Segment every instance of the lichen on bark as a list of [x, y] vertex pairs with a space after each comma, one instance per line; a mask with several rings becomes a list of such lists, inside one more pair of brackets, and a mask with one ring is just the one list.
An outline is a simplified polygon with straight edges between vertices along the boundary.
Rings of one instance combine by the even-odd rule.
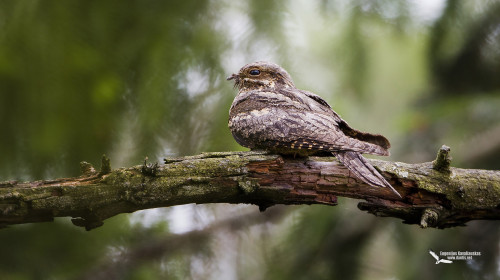
[[275, 204], [314, 204], [337, 205], [337, 195], [365, 200], [357, 205], [360, 209], [379, 216], [400, 218], [406, 223], [430, 227], [444, 228], [461, 225], [470, 220], [479, 219], [500, 219], [500, 171], [462, 169], [447, 167], [445, 172], [434, 163], [410, 164], [377, 160], [370, 161], [402, 195], [402, 200], [385, 188], [371, 187], [352, 177], [348, 170], [333, 157], [294, 158], [260, 152], [221, 152], [166, 159], [163, 165], [140, 165], [127, 168], [121, 168], [97, 173], [94, 168], [85, 163], [81, 177], [20, 183], [15, 181], [0, 182], [0, 226], [24, 223], [49, 221], [56, 217], [72, 217], [73, 223], [89, 230], [102, 225], [105, 219], [121, 213], [128, 213], [143, 209], [193, 203], [246, 203], [258, 205], [261, 211]]

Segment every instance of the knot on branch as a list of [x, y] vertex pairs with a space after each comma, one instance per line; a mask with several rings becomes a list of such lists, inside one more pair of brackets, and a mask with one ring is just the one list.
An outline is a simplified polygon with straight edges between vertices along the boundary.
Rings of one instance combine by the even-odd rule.
[[243, 191], [244, 194], [248, 195], [254, 193], [260, 186], [257, 180], [252, 178], [243, 177], [241, 180], [238, 180], [238, 185], [239, 189]]
[[108, 174], [111, 172], [111, 167], [110, 160], [105, 154], [102, 156], [101, 163], [101, 169], [99, 173], [99, 175], [103, 175]]
[[80, 169], [83, 176], [91, 176], [97, 174], [97, 173], [93, 165], [85, 161], [81, 161], [83, 162], [80, 162]]
[[426, 228], [429, 226], [434, 227], [436, 224], [438, 220], [439, 216], [437, 212], [433, 209], [428, 208], [426, 209], [425, 209], [421, 216], [420, 227], [422, 228]]
[[72, 218], [71, 221], [74, 225], [78, 226], [83, 227], [88, 231], [89, 231], [98, 227], [102, 226], [105, 223], [101, 220], [103, 219], [99, 219], [96, 217], [79, 217], [77, 218]]
[[155, 177], [157, 174], [159, 170], [159, 166], [157, 162], [150, 164], [147, 163], [148, 157], [146, 157], [144, 161], [144, 163], [141, 168], [141, 171], [143, 175], [148, 176]]
[[439, 172], [446, 173], [450, 173], [450, 170], [451, 156], [449, 155], [450, 151], [450, 147], [446, 146], [447, 145], [442, 145], [442, 146], [439, 150], [436, 158], [433, 162], [433, 169]]

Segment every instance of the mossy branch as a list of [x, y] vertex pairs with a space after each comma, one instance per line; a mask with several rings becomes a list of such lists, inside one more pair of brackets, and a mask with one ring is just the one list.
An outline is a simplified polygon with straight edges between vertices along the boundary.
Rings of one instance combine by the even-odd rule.
[[56, 217], [72, 217], [72, 222], [89, 230], [102, 225], [104, 220], [121, 213], [128, 213], [144, 209], [194, 203], [246, 203], [258, 205], [261, 211], [275, 204], [316, 204], [337, 205], [337, 196], [341, 196], [366, 200], [359, 203], [358, 207], [377, 216], [400, 218], [406, 223], [429, 227], [444, 228], [463, 225], [468, 221], [478, 219], [500, 219], [500, 171], [462, 169], [449, 167], [449, 148], [442, 147], [435, 163], [409, 164], [376, 160], [371, 160], [372, 164], [378, 168], [403, 198], [399, 198], [388, 189], [370, 187], [354, 177], [333, 157], [288, 158], [261, 152], [235, 152], [209, 153], [193, 156], [166, 159], [164, 165], [152, 164], [111, 170], [108, 159], [104, 157], [102, 170], [98, 172], [88, 163], [82, 162], [82, 177], [30, 182], [0, 182], [0, 227], [16, 224], [51, 221]]

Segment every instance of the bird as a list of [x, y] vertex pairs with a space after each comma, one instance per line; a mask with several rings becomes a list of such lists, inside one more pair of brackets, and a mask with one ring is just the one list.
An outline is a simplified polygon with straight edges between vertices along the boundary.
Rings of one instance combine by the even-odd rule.
[[366, 133], [351, 128], [331, 107], [324, 99], [314, 93], [297, 88], [288, 72], [278, 65], [270, 62], [259, 61], [244, 65], [237, 73], [226, 78], [234, 81], [234, 87], [238, 89], [238, 93], [234, 99], [230, 108], [228, 126], [237, 143], [252, 150], [265, 150], [279, 154], [299, 156], [324, 155], [333, 155], [351, 172], [362, 181], [371, 186], [378, 187], [387, 187], [401, 199], [401, 196], [392, 186], [361, 154], [368, 154], [389, 156], [390, 142], [382, 135]]
[[453, 263], [453, 261], [445, 259], [440, 259], [438, 255], [434, 252], [431, 250], [429, 250], [429, 253], [436, 259], [436, 263], [434, 264], [445, 263]]

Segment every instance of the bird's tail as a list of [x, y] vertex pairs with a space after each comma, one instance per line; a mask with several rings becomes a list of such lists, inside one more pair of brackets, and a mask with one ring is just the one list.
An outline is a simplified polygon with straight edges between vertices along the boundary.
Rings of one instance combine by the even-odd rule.
[[348, 169], [350, 171], [355, 174], [356, 177], [360, 179], [364, 182], [372, 186], [381, 187], [387, 187], [391, 189], [394, 193], [401, 197], [401, 196], [385, 179], [360, 153], [351, 151], [343, 151], [341, 152], [335, 152], [334, 154], [338, 160], [344, 164]]

